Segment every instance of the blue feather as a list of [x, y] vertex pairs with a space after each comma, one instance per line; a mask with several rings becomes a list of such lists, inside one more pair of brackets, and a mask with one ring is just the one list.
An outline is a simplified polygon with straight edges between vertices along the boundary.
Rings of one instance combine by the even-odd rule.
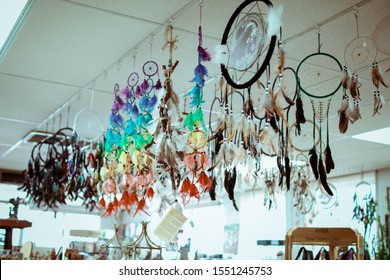
[[201, 64], [197, 64], [199, 65], [194, 69], [194, 77], [191, 81], [191, 82], [195, 82], [199, 87], [204, 87], [205, 81], [205, 77], [208, 77], [208, 72], [206, 67]]
[[201, 88], [197, 85], [190, 90], [190, 92], [189, 90], [185, 96], [191, 96], [190, 108], [191, 107], [197, 107], [204, 103], [203, 96], [203, 92]]

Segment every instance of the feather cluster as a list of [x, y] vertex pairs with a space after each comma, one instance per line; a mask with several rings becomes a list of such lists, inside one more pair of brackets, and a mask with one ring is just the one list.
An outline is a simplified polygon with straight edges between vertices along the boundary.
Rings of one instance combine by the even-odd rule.
[[329, 174], [335, 167], [335, 165], [332, 156], [331, 150], [329, 144], [328, 144], [324, 152], [325, 162], [326, 169], [326, 173]]
[[349, 101], [348, 96], [344, 95], [340, 109], [338, 110], [339, 120], [339, 129], [340, 133], [344, 134], [348, 129], [349, 119]]
[[373, 116], [377, 114], [380, 114], [380, 110], [383, 106], [385, 101], [381, 94], [379, 92], [375, 92], [374, 95], [373, 100], [374, 98], [373, 105], [374, 103], [373, 110]]
[[351, 97], [355, 100], [360, 100], [360, 91], [361, 83], [359, 82], [357, 74], [352, 74], [352, 76], [349, 83], [349, 90]]
[[269, 9], [268, 14], [268, 22], [267, 33], [269, 40], [272, 36], [277, 35], [279, 35], [281, 26], [282, 26], [282, 20], [283, 6], [281, 5], [277, 5], [279, 6], [272, 7]]
[[331, 196], [333, 196], [333, 193], [329, 186], [327, 182], [327, 175], [323, 162], [322, 158], [320, 156], [318, 164], [318, 168], [319, 176], [321, 184], [327, 193]]
[[355, 100], [352, 103], [351, 101], [348, 107], [348, 116], [351, 123], [352, 124], [356, 122], [357, 120], [361, 119], [361, 116], [359, 102]]
[[371, 77], [374, 85], [378, 90], [381, 83], [384, 87], [388, 88], [388, 85], [385, 83], [383, 78], [379, 67], [377, 62], [374, 62], [372, 65], [371, 72]]
[[235, 167], [231, 170], [225, 170], [224, 182], [224, 186], [229, 198], [232, 202], [233, 205], [237, 212], [238, 211], [239, 211], [234, 195], [234, 190], [236, 182], [237, 173], [236, 171], [236, 167]]
[[341, 83], [344, 90], [345, 90], [349, 89], [350, 79], [351, 79], [350, 74], [346, 65], [345, 67], [344, 65], [343, 70], [343, 74]]
[[295, 103], [296, 103], [296, 111], [295, 115], [296, 119], [295, 124], [297, 133], [299, 136], [301, 132], [301, 128], [300, 125], [305, 123], [306, 121], [306, 119], [304, 115], [303, 104], [303, 103], [301, 98], [299, 94], [298, 96]]
[[212, 57], [212, 62], [215, 64], [220, 65], [218, 64], [226, 65], [228, 61], [228, 55], [229, 57], [227, 45], [216, 45], [214, 49], [214, 54]]
[[316, 180], [320, 179], [319, 178], [319, 174], [318, 157], [317, 153], [315, 149], [316, 148], [314, 148], [309, 151], [309, 159], [310, 165], [311, 167]]
[[204, 65], [200, 64], [198, 64], [194, 70], [194, 77], [191, 81], [191, 82], [195, 82], [199, 87], [204, 87], [205, 83], [205, 77], [208, 77], [208, 73], [207, 69]]

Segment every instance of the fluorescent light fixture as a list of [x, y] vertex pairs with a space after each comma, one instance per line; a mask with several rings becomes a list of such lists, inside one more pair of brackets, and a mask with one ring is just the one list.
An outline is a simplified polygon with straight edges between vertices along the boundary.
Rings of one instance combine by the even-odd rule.
[[0, 62], [1, 62], [9, 48], [16, 34], [23, 22], [32, 3], [32, 0], [1, 0], [0, 3]]
[[352, 136], [353, 138], [361, 140], [373, 142], [388, 145], [390, 145], [390, 127], [386, 127], [388, 128], [384, 128], [376, 130], [375, 130], [368, 132], [359, 134]]

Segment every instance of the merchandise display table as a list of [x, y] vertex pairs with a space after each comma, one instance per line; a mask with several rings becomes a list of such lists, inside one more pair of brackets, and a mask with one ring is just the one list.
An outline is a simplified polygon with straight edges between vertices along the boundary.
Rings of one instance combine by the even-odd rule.
[[4, 246], [4, 249], [7, 249], [12, 250], [12, 239], [13, 229], [16, 228], [22, 229], [24, 228], [31, 227], [32, 223], [28, 221], [24, 220], [10, 219], [0, 219], [0, 228], [5, 229], [6, 231]]

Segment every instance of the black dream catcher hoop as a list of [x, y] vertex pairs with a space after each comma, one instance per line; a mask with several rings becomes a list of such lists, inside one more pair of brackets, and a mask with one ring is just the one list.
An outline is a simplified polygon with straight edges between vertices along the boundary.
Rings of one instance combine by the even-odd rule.
[[[334, 167], [334, 162], [331, 153], [329, 142], [329, 131], [328, 114], [332, 97], [341, 88], [341, 75], [343, 68], [339, 61], [332, 55], [321, 51], [320, 31], [318, 33], [318, 52], [313, 53], [304, 58], [300, 63], [296, 71], [299, 90], [308, 96], [311, 102], [313, 113], [313, 144], [312, 148], [309, 152], [310, 159], [309, 159], [312, 170], [316, 180], [320, 179], [321, 185], [331, 197], [333, 193], [327, 181], [327, 176]], [[323, 124], [326, 120], [326, 148], [323, 150], [322, 132]], [[319, 125], [319, 155], [317, 152], [316, 128], [317, 122]]]
[[[248, 88], [256, 82], [266, 69], [269, 64], [271, 58], [276, 44], [277, 39], [276, 35], [267, 34], [267, 30], [268, 24], [267, 20], [264, 16], [273, 6], [271, 2], [267, 0], [246, 0], [235, 10], [228, 22], [222, 37], [221, 45], [226, 49], [222, 51], [227, 56], [227, 60], [221, 63], [221, 72], [227, 83], [236, 89], [243, 89]], [[271, 36], [270, 40], [267, 37]]]

